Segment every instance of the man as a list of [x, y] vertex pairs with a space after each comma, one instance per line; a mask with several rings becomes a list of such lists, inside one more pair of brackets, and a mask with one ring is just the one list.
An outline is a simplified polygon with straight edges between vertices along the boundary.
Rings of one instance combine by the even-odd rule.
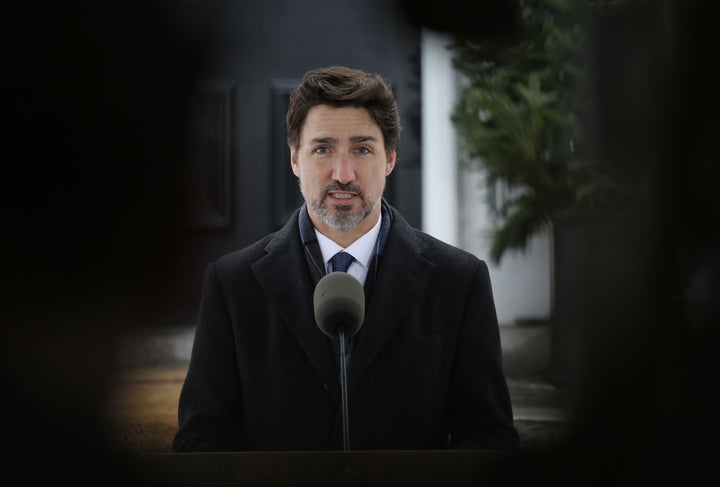
[[503, 371], [499, 333], [487, 266], [472, 255], [443, 243], [411, 227], [382, 197], [386, 179], [395, 166], [400, 137], [399, 115], [390, 87], [379, 77], [340, 66], [308, 72], [291, 98], [286, 120], [292, 170], [298, 178], [305, 203], [281, 230], [246, 248], [222, 257], [207, 268], [191, 361], [179, 402], [179, 429], [174, 439], [173, 451], [268, 450], [339, 450], [342, 444], [341, 397], [337, 348], [314, 321], [313, 293], [316, 283], [333, 268], [329, 260], [341, 250], [354, 258], [347, 271], [364, 283], [367, 310], [362, 328], [349, 343], [348, 394], [351, 449], [504, 449], [517, 447], [518, 439]]

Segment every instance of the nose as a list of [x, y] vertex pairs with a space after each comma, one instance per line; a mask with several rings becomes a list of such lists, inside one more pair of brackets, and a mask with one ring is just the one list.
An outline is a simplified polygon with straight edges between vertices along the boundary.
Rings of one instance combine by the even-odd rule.
[[352, 160], [346, 156], [339, 155], [339, 156], [335, 158], [332, 164], [332, 179], [344, 184], [348, 183], [355, 180], [355, 174]]

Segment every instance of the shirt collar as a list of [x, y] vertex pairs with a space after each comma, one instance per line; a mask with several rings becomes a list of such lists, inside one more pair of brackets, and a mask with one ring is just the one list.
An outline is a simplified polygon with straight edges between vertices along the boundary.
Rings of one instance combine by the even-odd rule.
[[316, 236], [322, 255], [324, 263], [327, 265], [328, 261], [338, 252], [342, 250], [350, 254], [355, 258], [356, 262], [367, 269], [372, 258], [378, 236], [380, 232], [382, 220], [382, 211], [377, 222], [370, 230], [345, 249], [315, 229]]

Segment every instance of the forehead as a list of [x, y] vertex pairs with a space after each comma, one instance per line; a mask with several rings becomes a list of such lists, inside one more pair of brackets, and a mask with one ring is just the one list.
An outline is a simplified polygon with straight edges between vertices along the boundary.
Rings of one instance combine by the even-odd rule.
[[341, 140], [359, 137], [373, 137], [382, 141], [380, 127], [375, 123], [367, 109], [360, 107], [334, 107], [327, 105], [316, 105], [309, 110], [302, 128], [301, 139], [305, 141], [319, 137], [336, 139]]

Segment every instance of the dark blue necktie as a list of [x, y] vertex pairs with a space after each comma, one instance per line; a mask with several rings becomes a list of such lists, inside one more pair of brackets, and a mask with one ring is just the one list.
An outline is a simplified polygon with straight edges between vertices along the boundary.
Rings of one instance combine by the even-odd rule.
[[[355, 260], [353, 256], [346, 252], [340, 251], [333, 256], [330, 260], [333, 272], [339, 271], [342, 272], [346, 272], [354, 260]], [[346, 339], [346, 368], [348, 373], [351, 360], [351, 344], [353, 343], [352, 339]], [[331, 338], [331, 342], [335, 353], [336, 360], [339, 361], [340, 351], [339, 338]]]
[[330, 260], [332, 267], [332, 271], [346, 272], [354, 260], [354, 257], [348, 253], [343, 251], [340, 251], [333, 256]]

